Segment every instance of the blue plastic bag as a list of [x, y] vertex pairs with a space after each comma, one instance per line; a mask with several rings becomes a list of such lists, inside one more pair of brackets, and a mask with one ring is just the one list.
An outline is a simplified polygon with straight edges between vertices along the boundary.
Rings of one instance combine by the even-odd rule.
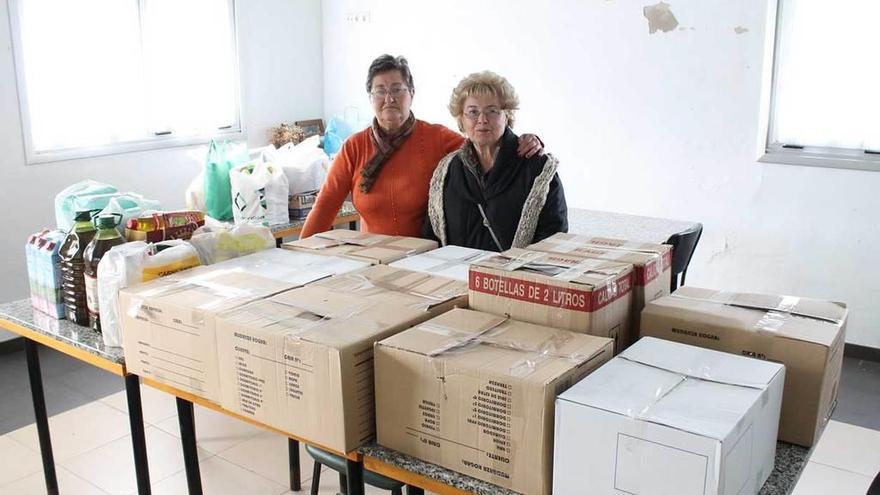
[[100, 210], [106, 207], [111, 199], [118, 194], [118, 189], [111, 185], [102, 183], [92, 180], [85, 180], [69, 186], [56, 195], [55, 202], [56, 225], [59, 230], [66, 232], [72, 228], [76, 211], [87, 210]]

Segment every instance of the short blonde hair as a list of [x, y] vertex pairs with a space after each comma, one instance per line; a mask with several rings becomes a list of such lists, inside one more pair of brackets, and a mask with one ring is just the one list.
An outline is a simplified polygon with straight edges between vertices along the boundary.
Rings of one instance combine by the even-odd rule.
[[503, 77], [491, 71], [484, 71], [471, 74], [462, 79], [453, 91], [449, 102], [448, 109], [459, 125], [459, 129], [463, 130], [461, 119], [465, 100], [469, 97], [477, 95], [495, 95], [500, 101], [501, 107], [507, 118], [508, 126], [513, 128], [515, 117], [515, 112], [518, 108], [519, 102], [518, 97], [512, 85]]

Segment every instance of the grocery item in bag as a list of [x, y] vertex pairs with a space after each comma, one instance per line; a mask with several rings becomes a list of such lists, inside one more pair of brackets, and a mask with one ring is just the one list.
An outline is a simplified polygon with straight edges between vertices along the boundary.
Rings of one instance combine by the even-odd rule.
[[309, 138], [297, 145], [289, 143], [279, 148], [270, 147], [262, 153], [262, 162], [275, 164], [281, 168], [288, 181], [289, 193], [293, 195], [319, 189], [323, 184], [330, 166], [330, 161], [323, 149], [320, 148], [320, 137], [316, 135]]
[[55, 196], [55, 210], [57, 229], [67, 232], [71, 230], [75, 222], [76, 212], [86, 210], [100, 210], [106, 207], [112, 197], [118, 195], [118, 189], [111, 185], [102, 183], [92, 180], [84, 180], [66, 188]]
[[123, 217], [120, 223], [120, 233], [124, 235], [124, 227], [130, 219], [139, 217], [148, 212], [162, 210], [159, 201], [147, 199], [139, 194], [128, 192], [111, 197], [106, 207], [99, 213], [104, 214], [119, 214]]
[[75, 216], [76, 223], [65, 239], [60, 250], [63, 298], [66, 309], [66, 318], [79, 325], [85, 326], [89, 325], [86, 290], [84, 278], [84, 264], [83, 255], [86, 247], [95, 235], [96, 230], [91, 220], [94, 211], [84, 210], [77, 212]]
[[253, 162], [232, 169], [229, 174], [231, 186], [233, 216], [236, 224], [248, 223], [253, 224], [273, 225], [287, 223], [289, 219], [288, 214], [288, 195], [289, 187], [287, 178], [279, 167], [269, 163]]
[[102, 214], [93, 219], [98, 232], [86, 247], [83, 255], [84, 265], [84, 276], [89, 317], [91, 328], [97, 332], [101, 332], [100, 311], [98, 296], [97, 271], [99, 263], [104, 254], [114, 246], [125, 243], [117, 228], [121, 219], [121, 214], [107, 215]]
[[275, 247], [275, 239], [268, 227], [246, 224], [242, 224], [228, 229], [203, 227], [197, 230], [189, 241], [197, 251], [200, 260], [203, 265], [209, 265], [270, 248]]
[[98, 266], [98, 296], [101, 313], [102, 336], [105, 346], [122, 347], [122, 335], [119, 323], [121, 318], [118, 301], [118, 291], [123, 288], [145, 282], [200, 265], [198, 254], [194, 247], [185, 241], [179, 240], [172, 240], [151, 244], [141, 241], [131, 242], [116, 246], [105, 254]]
[[130, 219], [126, 223], [125, 235], [128, 241], [144, 240], [150, 242], [156, 242], [175, 239], [189, 239], [195, 231], [205, 223], [204, 212], [192, 210], [182, 210], [171, 212], [159, 212]]

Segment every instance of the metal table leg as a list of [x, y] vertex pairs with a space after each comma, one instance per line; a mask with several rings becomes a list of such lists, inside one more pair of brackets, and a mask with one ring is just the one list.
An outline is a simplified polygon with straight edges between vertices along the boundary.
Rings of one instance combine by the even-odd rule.
[[363, 465], [361, 461], [354, 461], [350, 459], [346, 459], [346, 466], [347, 495], [364, 495], [365, 489], [363, 479]]
[[189, 495], [202, 495], [202, 488], [196, 443], [196, 437], [194, 421], [193, 404], [190, 402], [178, 397], [176, 400], [181, 439]]
[[417, 487], [409, 485], [406, 485], [406, 495], [424, 495], [424, 489]]
[[25, 347], [29, 378], [35, 415], [35, 419], [39, 440], [47, 492], [50, 495], [57, 495], [59, 492], [48, 422], [37, 344], [29, 339], [25, 339]]
[[352, 221], [350, 222], [349, 223], [349, 230], [357, 230], [357, 221]]
[[138, 491], [138, 495], [151, 495], [151, 490], [148, 461], [145, 438], [145, 433], [139, 379], [137, 375], [127, 374], [125, 378], [125, 384], [130, 424], [131, 435]]
[[293, 491], [301, 491], [301, 486], [300, 454], [299, 445], [299, 441], [292, 439], [288, 439], [289, 466], [290, 476], [290, 489]]

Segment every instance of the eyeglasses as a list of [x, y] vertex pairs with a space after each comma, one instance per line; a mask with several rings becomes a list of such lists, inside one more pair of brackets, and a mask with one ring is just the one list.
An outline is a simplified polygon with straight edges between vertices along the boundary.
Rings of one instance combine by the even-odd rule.
[[496, 121], [500, 120], [503, 111], [496, 107], [491, 107], [481, 110], [473, 107], [464, 111], [463, 114], [465, 117], [471, 121], [478, 121], [480, 114], [485, 115], [487, 120], [492, 121]]
[[409, 88], [405, 86], [393, 86], [390, 90], [385, 88], [381, 88], [375, 89], [370, 92], [369, 93], [372, 98], [376, 100], [383, 100], [389, 95], [396, 99], [400, 98], [405, 94], [409, 92]]

